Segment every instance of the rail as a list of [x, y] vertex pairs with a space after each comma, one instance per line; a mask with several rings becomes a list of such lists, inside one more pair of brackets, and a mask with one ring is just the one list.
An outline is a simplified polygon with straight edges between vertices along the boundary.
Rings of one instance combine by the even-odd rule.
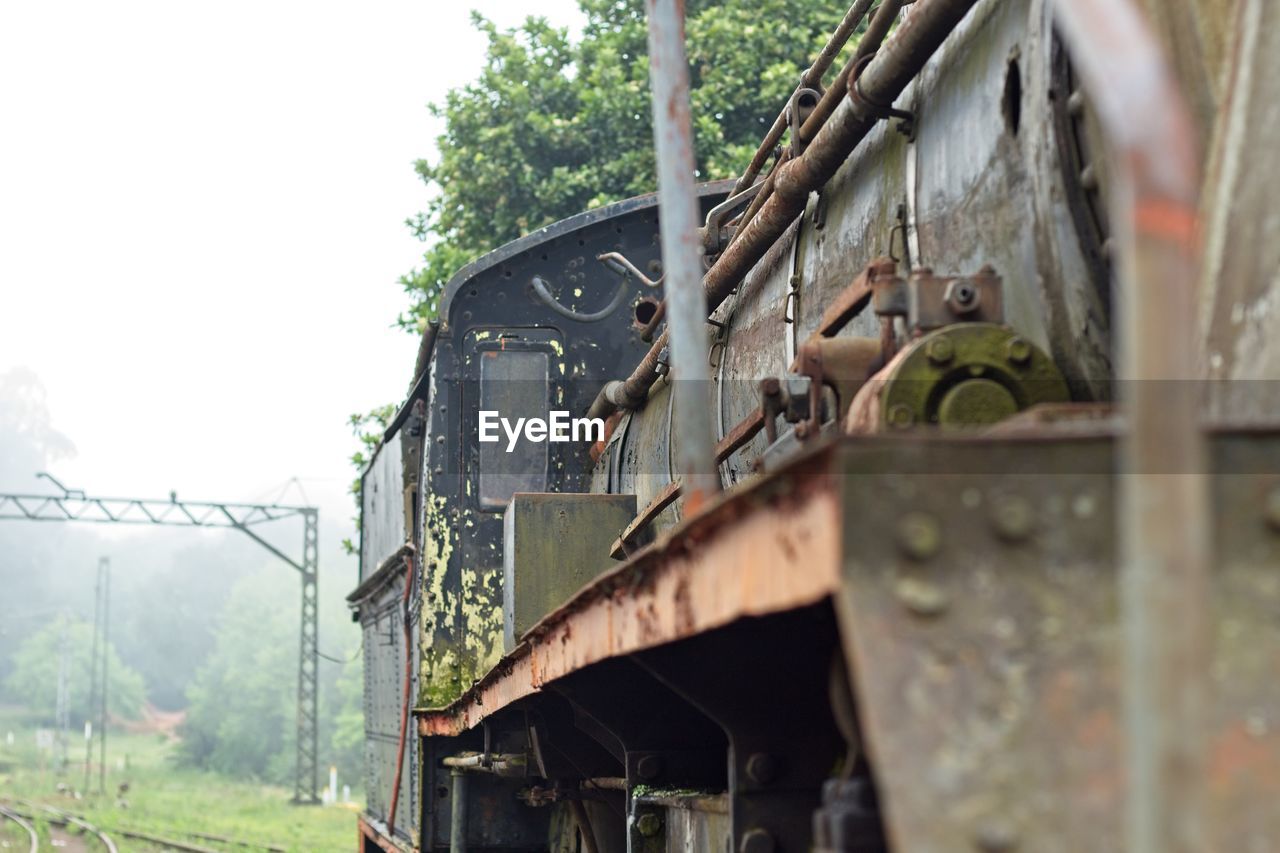
[[[27, 821], [37, 819], [37, 812], [45, 813], [44, 819], [56, 826], [74, 826], [84, 832], [97, 837], [109, 853], [117, 853], [118, 849], [114, 841], [107, 833], [124, 838], [140, 841], [163, 848], [191, 853], [222, 853], [217, 849], [140, 830], [116, 828], [104, 829], [90, 822], [82, 816], [47, 804], [18, 799], [12, 799], [8, 801], [21, 806], [31, 811], [24, 812], [0, 806], [0, 817], [7, 818], [27, 828], [32, 840], [31, 853], [38, 851], [38, 837]], [[193, 832], [183, 832], [193, 838], [230, 846], [268, 851], [268, 853], [285, 853], [286, 847], [272, 843], [252, 842], [209, 833]]]
[[39, 846], [38, 836], [34, 828], [23, 816], [2, 807], [0, 807], [0, 818], [6, 819], [15, 824], [21, 829], [25, 831], [29, 839], [29, 849], [30, 853], [37, 853]]

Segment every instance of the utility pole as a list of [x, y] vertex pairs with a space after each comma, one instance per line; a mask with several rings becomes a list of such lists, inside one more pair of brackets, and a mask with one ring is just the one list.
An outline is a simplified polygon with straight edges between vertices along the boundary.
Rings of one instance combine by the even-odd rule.
[[59, 774], [66, 773], [68, 756], [70, 704], [69, 687], [69, 671], [70, 651], [69, 632], [70, 616], [65, 610], [60, 614], [61, 622], [59, 653], [59, 663], [56, 700], [55, 722], [57, 733], [57, 748], [56, 757]]
[[[45, 472], [36, 475], [47, 480], [62, 491], [62, 495], [0, 494], [0, 520], [57, 521], [228, 528], [240, 531], [296, 570], [301, 582], [297, 705], [296, 770], [293, 802], [301, 804], [318, 804], [318, 579], [318, 509], [311, 506], [207, 502], [179, 500], [174, 492], [166, 499], [89, 497], [83, 490], [68, 488]], [[300, 518], [304, 522], [301, 560], [294, 559], [256, 533], [251, 527], [288, 518]], [[96, 703], [105, 709], [105, 664], [102, 693], [98, 693], [97, 671], [99, 631], [106, 632], [96, 604], [90, 716]], [[92, 748], [86, 743], [85, 788], [89, 786]], [[101, 594], [106, 588], [104, 569], [100, 564], [99, 585]], [[105, 742], [105, 710], [99, 714]], [[91, 722], [86, 721], [86, 740], [90, 742]]]
[[100, 782], [100, 793], [105, 794], [106, 753], [108, 700], [109, 691], [108, 670], [110, 656], [109, 637], [109, 604], [110, 564], [108, 559], [104, 557], [100, 559], [99, 569], [102, 581], [102, 666], [102, 685], [99, 718], [100, 732], [99, 736], [100, 750], [99, 776]]
[[90, 662], [90, 689], [86, 712], [85, 733], [84, 792], [88, 793], [91, 783], [93, 716], [99, 693], [98, 666], [99, 660], [99, 641], [101, 618], [103, 567], [104, 558], [100, 558], [95, 585], [94, 620]]

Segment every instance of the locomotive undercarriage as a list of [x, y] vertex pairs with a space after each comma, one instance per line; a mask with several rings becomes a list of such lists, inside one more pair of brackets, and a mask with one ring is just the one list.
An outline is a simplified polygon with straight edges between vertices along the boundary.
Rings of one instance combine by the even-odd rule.
[[[592, 850], [580, 835], [588, 825], [598, 850], [798, 850], [881, 850], [885, 833], [901, 849], [1034, 850], [1119, 849], [1120, 643], [1115, 519], [1115, 424], [1087, 407], [1084, 418], [1053, 427], [1012, 421], [985, 437], [829, 439], [669, 534], [547, 617], [513, 654], [448, 709], [419, 714], [428, 797], [423, 837], [443, 849], [449, 844], [453, 782], [441, 759], [469, 757], [468, 837], [474, 849], [548, 849]], [[1264, 569], [1280, 560], [1280, 523], [1271, 504], [1280, 492], [1280, 433], [1244, 430], [1217, 433], [1212, 440], [1215, 565], [1213, 590], [1216, 648], [1210, 739], [1215, 764], [1232, 769], [1213, 780], [1214, 834], [1228, 850], [1257, 836], [1260, 814], [1240, 822], [1275, 751], [1260, 709], [1275, 706], [1268, 653], [1280, 639], [1274, 619], [1280, 591]], [[574, 820], [574, 801], [584, 804], [586, 821]]]

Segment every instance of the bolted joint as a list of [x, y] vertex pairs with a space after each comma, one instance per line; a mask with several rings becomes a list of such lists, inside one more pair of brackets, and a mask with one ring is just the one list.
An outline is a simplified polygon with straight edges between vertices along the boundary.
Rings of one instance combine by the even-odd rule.
[[911, 512], [901, 518], [897, 528], [898, 545], [906, 556], [917, 561], [928, 560], [937, 554], [941, 548], [942, 532], [938, 520], [931, 515], [921, 512]]
[[765, 785], [775, 780], [778, 774], [778, 763], [775, 757], [767, 753], [753, 753], [748, 758], [746, 764], [746, 776], [757, 785]]
[[651, 812], [647, 812], [636, 818], [636, 829], [643, 836], [649, 838], [657, 836], [660, 832], [662, 828], [662, 821], [658, 814]]

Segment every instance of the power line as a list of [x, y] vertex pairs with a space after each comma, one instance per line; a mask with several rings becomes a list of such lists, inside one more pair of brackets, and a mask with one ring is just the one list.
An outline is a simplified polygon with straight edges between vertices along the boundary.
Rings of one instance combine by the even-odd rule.
[[[224, 528], [237, 529], [298, 571], [301, 582], [301, 592], [298, 673], [297, 750], [294, 803], [318, 804], [318, 647], [318, 508], [312, 506], [179, 500], [175, 491], [166, 499], [90, 497], [82, 490], [68, 488], [51, 475], [42, 472], [36, 476], [46, 479], [63, 492], [59, 495], [0, 494], [0, 519], [43, 521], [78, 521], [102, 523]], [[268, 522], [300, 516], [303, 521], [303, 545], [300, 561], [291, 557], [249, 528]], [[91, 754], [86, 754], [86, 790], [88, 777]]]

